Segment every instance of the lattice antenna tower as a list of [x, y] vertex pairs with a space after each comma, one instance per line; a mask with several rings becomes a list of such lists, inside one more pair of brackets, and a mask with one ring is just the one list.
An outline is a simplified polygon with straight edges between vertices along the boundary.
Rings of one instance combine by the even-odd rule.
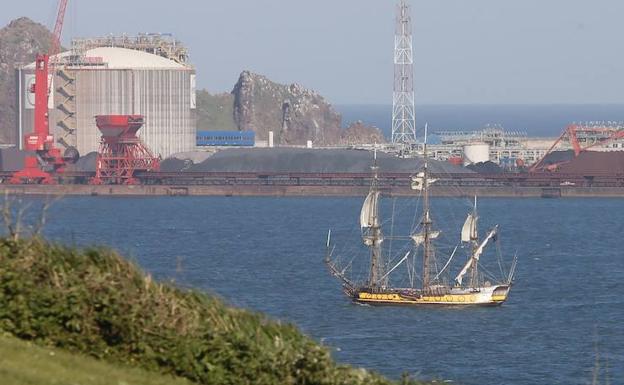
[[397, 144], [411, 144], [416, 143], [415, 108], [414, 99], [413, 72], [413, 54], [412, 31], [410, 11], [410, 7], [405, 0], [401, 0], [397, 6], [394, 59], [394, 80], [392, 130], [392, 143]]

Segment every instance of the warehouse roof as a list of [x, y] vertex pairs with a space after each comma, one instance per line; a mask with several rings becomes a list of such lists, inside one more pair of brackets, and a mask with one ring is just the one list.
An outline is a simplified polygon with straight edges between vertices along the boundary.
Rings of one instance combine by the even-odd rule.
[[[184, 65], [161, 56], [136, 50], [116, 47], [99, 47], [85, 51], [85, 57], [95, 62], [100, 60], [107, 65], [98, 68], [117, 69], [183, 69], [188, 68]], [[65, 57], [70, 55], [72, 51], [65, 51], [59, 55]], [[34, 62], [24, 67], [27, 69], [34, 69]], [[99, 67], [93, 67], [94, 69]]]

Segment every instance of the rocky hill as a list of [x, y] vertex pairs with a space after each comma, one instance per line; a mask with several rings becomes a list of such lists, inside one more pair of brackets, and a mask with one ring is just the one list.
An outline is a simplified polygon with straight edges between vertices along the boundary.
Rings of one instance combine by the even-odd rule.
[[17, 115], [15, 77], [15, 67], [34, 61], [35, 55], [40, 52], [47, 52], [51, 41], [51, 34], [46, 27], [27, 18], [23, 17], [12, 21], [6, 26], [0, 30], [0, 143], [7, 144], [16, 144], [16, 123]]
[[308, 139], [318, 144], [334, 144], [339, 140], [341, 132], [341, 117], [325, 99], [317, 93], [307, 89], [298, 84], [284, 85], [273, 82], [263, 76], [244, 71], [240, 76], [233, 90], [234, 100], [234, 119], [239, 129], [256, 131], [258, 138], [262, 140], [268, 139], [268, 131], [274, 131], [275, 141], [281, 144], [305, 144]]
[[273, 82], [265, 76], [243, 71], [231, 94], [221, 94], [213, 95], [205, 91], [198, 91], [197, 99], [198, 103], [197, 118], [199, 129], [212, 130], [248, 130], [255, 131], [257, 140], [267, 140], [269, 131], [273, 131], [275, 144], [305, 145], [309, 139], [316, 145], [379, 143], [385, 142], [382, 132], [376, 127], [368, 126], [360, 121], [352, 123], [347, 129], [342, 129], [342, 116], [321, 95], [298, 84], [285, 85]]
[[341, 134], [341, 144], [346, 145], [371, 144], [374, 143], [384, 143], [385, 139], [380, 129], [376, 127], [368, 125], [361, 121], [357, 121], [350, 124]]

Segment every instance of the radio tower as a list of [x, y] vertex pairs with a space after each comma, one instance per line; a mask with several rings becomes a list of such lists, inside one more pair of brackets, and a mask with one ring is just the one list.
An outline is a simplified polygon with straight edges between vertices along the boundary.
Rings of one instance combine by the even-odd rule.
[[392, 144], [412, 144], [416, 143], [415, 113], [413, 79], [413, 57], [412, 34], [410, 11], [410, 7], [405, 0], [401, 0], [397, 7], [394, 59], [394, 80], [392, 130]]

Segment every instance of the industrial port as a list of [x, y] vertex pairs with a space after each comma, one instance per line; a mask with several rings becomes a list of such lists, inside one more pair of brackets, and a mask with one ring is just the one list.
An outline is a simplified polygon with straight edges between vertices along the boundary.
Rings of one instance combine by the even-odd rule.
[[[282, 127], [257, 130], [223, 130], [220, 126], [206, 131], [197, 128], [196, 72], [186, 46], [169, 34], [110, 35], [105, 37], [74, 38], [67, 50], [60, 52], [60, 39], [67, 0], [61, 0], [49, 53], [37, 55], [34, 62], [16, 68], [17, 109], [16, 142], [0, 149], [0, 181], [5, 191], [26, 193], [101, 194], [151, 194], [184, 195], [207, 194], [230, 195], [268, 194], [359, 195], [369, 185], [370, 150], [377, 149], [381, 152], [381, 186], [388, 194], [409, 195], [409, 180], [422, 161], [423, 149], [415, 118], [411, 26], [408, 6], [402, 1], [397, 10], [392, 134], [389, 143], [362, 143], [354, 145], [317, 143], [312, 137], [302, 145], [281, 143], [279, 137], [290, 129], [292, 103], [286, 99], [279, 107]], [[433, 173], [439, 181], [432, 193], [440, 195], [458, 195], [476, 193], [494, 196], [624, 196], [624, 124], [616, 121], [570, 122], [558, 138], [529, 137], [525, 132], [509, 131], [498, 125], [491, 125], [472, 131], [431, 129], [428, 156], [433, 159]]]

